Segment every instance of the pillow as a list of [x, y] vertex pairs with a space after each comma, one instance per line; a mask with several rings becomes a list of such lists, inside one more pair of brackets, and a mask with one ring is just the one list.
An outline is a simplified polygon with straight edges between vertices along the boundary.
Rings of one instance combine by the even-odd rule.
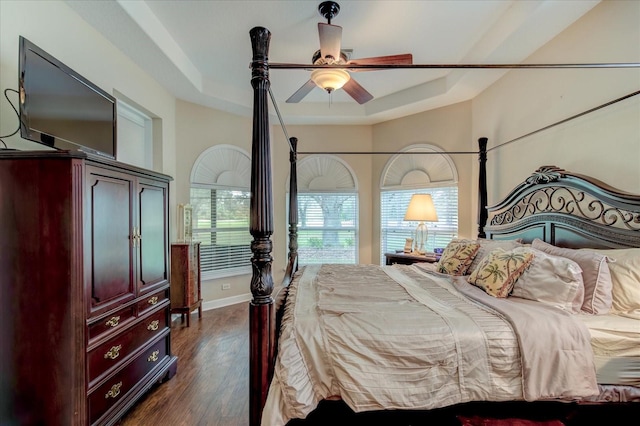
[[474, 242], [480, 244], [480, 248], [469, 267], [468, 272], [474, 271], [488, 253], [497, 248], [501, 248], [505, 250], [510, 250], [517, 247], [523, 246], [522, 239], [510, 240], [497, 240], [487, 239], [467, 240], [462, 239], [453, 241], [470, 242]]
[[480, 247], [478, 243], [453, 241], [448, 244], [436, 266], [437, 271], [443, 273], [451, 275], [464, 275], [471, 264]]
[[585, 289], [584, 301], [582, 307], [582, 311], [593, 314], [605, 314], [609, 312], [612, 306], [612, 284], [609, 266], [607, 256], [593, 251], [568, 249], [554, 246], [536, 238], [532, 243], [532, 247], [552, 255], [561, 256], [575, 261], [582, 269], [583, 280]]
[[518, 279], [515, 283], [511, 295], [540, 302], [554, 306], [571, 313], [580, 313], [584, 298], [584, 287], [582, 270], [576, 262], [567, 258], [551, 255], [533, 248], [516, 248], [513, 252], [525, 251], [534, 253], [534, 260]]
[[506, 251], [500, 248], [497, 248], [490, 252], [482, 261], [469, 277], [467, 281], [479, 287], [492, 296], [500, 298], [506, 298], [511, 292], [516, 281], [533, 260], [535, 256], [532, 250], [526, 249], [521, 249], [520, 253], [514, 250]]
[[612, 312], [624, 316], [636, 319], [640, 319], [640, 248], [631, 248], [627, 249], [583, 249], [586, 251], [593, 251], [605, 255], [611, 259], [615, 259], [609, 265], [612, 283]]

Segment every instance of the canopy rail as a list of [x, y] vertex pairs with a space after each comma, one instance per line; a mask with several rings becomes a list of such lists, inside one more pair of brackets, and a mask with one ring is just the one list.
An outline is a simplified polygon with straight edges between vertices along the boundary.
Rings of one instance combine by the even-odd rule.
[[588, 114], [638, 95], [640, 94], [640, 91], [635, 91], [619, 98], [610, 101], [595, 107], [569, 117], [533, 131], [526, 134], [518, 137], [497, 145], [487, 150], [489, 152], [520, 140], [556, 126], [560, 125]]
[[299, 69], [308, 70], [323, 69], [372, 70], [395, 69], [582, 69], [605, 68], [640, 68], [640, 63], [629, 62], [631, 63], [577, 63], [555, 64], [449, 64], [353, 64], [331, 65], [324, 64], [320, 65], [310, 64], [280, 63], [270, 63], [269, 67], [272, 69]]

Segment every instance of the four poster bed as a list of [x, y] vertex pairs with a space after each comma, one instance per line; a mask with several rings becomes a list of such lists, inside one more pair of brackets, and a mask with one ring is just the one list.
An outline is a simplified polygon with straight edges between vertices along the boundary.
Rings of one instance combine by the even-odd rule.
[[[290, 170], [289, 261], [284, 282], [272, 298], [274, 287], [271, 271], [273, 219], [268, 108], [269, 81], [267, 56], [270, 33], [262, 27], [251, 30], [253, 50], [252, 81], [254, 92], [251, 198], [252, 267], [250, 318], [250, 424], [278, 425], [308, 417], [327, 401], [340, 400], [356, 412], [372, 413], [373, 422], [385, 415], [431, 412], [485, 400], [505, 405], [512, 401], [573, 406], [577, 404], [605, 404], [636, 408], [640, 398], [640, 248], [640, 196], [619, 191], [597, 180], [553, 167], [541, 167], [494, 207], [480, 209], [478, 240], [457, 240], [451, 244], [449, 263], [386, 266], [366, 265], [316, 265], [297, 269], [296, 138], [291, 138]], [[515, 263], [516, 274], [507, 264], [508, 287], [495, 288], [484, 273], [499, 264], [496, 256], [507, 253]], [[480, 139], [479, 205], [486, 206], [486, 138]]]

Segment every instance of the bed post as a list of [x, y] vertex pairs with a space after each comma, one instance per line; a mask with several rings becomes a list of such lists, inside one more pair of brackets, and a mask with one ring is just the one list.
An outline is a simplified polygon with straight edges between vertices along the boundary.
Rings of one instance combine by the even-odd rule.
[[291, 148], [290, 155], [290, 174], [289, 197], [289, 258], [288, 265], [292, 268], [291, 275], [297, 270], [297, 255], [298, 243], [297, 236], [298, 232], [297, 228], [298, 218], [297, 191], [297, 145], [298, 139], [294, 137], [290, 137], [290, 144]]
[[486, 238], [486, 235], [484, 231], [488, 217], [487, 204], [488, 203], [487, 196], [487, 179], [486, 175], [487, 147], [488, 138], [483, 137], [478, 139], [479, 147], [479, 185], [478, 210], [478, 238]]
[[269, 384], [271, 364], [274, 351], [274, 330], [273, 301], [271, 295], [273, 288], [272, 263], [272, 244], [271, 237], [273, 230], [272, 182], [268, 111], [268, 93], [270, 85], [268, 67], [268, 55], [270, 32], [264, 27], [254, 27], [250, 32], [253, 54], [251, 83], [254, 91], [251, 172], [250, 232], [253, 237], [251, 248], [253, 255], [251, 259], [252, 268], [250, 314], [250, 372], [250, 425], [256, 426], [260, 424], [262, 410], [266, 399]]

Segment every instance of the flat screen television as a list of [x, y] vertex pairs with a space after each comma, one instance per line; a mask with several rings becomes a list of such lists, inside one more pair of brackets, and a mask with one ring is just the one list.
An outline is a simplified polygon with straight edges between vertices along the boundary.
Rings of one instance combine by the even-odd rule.
[[19, 40], [19, 63], [20, 123], [21, 137], [57, 149], [78, 150], [115, 159], [117, 146], [116, 139], [116, 99], [22, 36]]

